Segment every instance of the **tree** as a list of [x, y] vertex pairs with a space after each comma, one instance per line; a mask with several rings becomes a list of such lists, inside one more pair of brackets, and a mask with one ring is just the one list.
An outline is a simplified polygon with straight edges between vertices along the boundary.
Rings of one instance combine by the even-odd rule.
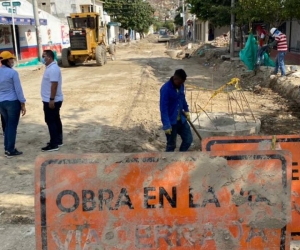
[[135, 30], [140, 33], [141, 37], [143, 37], [143, 33], [148, 31], [149, 27], [153, 24], [154, 20], [153, 15], [154, 17], [154, 10], [151, 5], [147, 2], [142, 0], [136, 0], [132, 1], [128, 0], [107, 0], [104, 5], [105, 10], [112, 18], [115, 22], [120, 22], [122, 27], [126, 29], [131, 29]]
[[217, 27], [225, 26], [230, 24], [231, 2], [231, 0], [204, 0], [206, 1], [200, 0], [188, 0], [187, 2], [191, 5], [190, 10], [191, 13], [196, 15], [198, 19], [202, 20], [203, 21], [208, 21], [212, 24]]
[[231, 0], [187, 0], [191, 5], [191, 13], [195, 14], [199, 19], [204, 21], [208, 21], [217, 27], [221, 26], [230, 25], [230, 15], [232, 11], [236, 14], [236, 21], [239, 25], [251, 23], [255, 21], [261, 21], [268, 23], [277, 27], [284, 22], [291, 19], [295, 18], [300, 19], [300, 7], [299, 0], [236, 0], [236, 7], [232, 10], [231, 5]]
[[262, 21], [271, 25], [277, 27], [286, 21], [295, 18], [300, 18], [300, 7], [299, 0], [263, 0], [265, 1], [257, 0], [239, 0], [237, 4], [236, 12], [236, 16], [238, 21], [246, 23], [250, 23], [254, 21]]
[[174, 21], [175, 25], [178, 26], [182, 26], [183, 24], [183, 17], [181, 17], [181, 13], [183, 12], [182, 9], [183, 11], [182, 7], [180, 7], [175, 10], [178, 12], [180, 12], [175, 16]]

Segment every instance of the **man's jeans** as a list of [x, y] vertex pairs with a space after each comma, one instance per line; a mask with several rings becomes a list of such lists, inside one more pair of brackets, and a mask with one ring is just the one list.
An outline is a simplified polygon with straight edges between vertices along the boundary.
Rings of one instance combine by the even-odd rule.
[[47, 102], [43, 102], [44, 106], [44, 111], [45, 121], [48, 127], [49, 132], [50, 136], [50, 145], [53, 146], [58, 146], [58, 145], [63, 143], [63, 130], [61, 121], [60, 116], [60, 109], [62, 105], [62, 102], [55, 102], [55, 106], [54, 110], [49, 108], [49, 103]]
[[286, 74], [285, 69], [284, 58], [286, 54], [286, 52], [278, 52], [278, 54], [276, 58], [276, 64], [274, 72], [276, 74], [278, 73], [278, 69], [282, 70], [281, 71], [281, 76], [285, 76]]
[[166, 152], [174, 152], [176, 145], [177, 134], [181, 136], [182, 141], [181, 145], [179, 149], [180, 152], [186, 152], [189, 148], [191, 145], [193, 140], [191, 130], [189, 125], [188, 122], [181, 123], [183, 122], [179, 121], [178, 121], [176, 125], [172, 125], [172, 131], [170, 135], [166, 134], [167, 139], [167, 143]]
[[17, 132], [18, 123], [19, 123], [21, 109], [21, 105], [19, 101], [17, 100], [15, 101], [6, 101], [0, 102], [0, 112], [4, 119], [5, 123], [4, 147], [5, 151], [7, 151], [11, 153], [14, 152]]

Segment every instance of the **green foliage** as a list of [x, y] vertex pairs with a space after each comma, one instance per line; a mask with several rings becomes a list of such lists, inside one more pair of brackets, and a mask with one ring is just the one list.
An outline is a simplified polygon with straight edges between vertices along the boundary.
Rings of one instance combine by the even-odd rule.
[[198, 18], [203, 21], [208, 21], [217, 27], [228, 25], [230, 24], [231, 2], [231, 0], [204, 0], [206, 1], [200, 0], [187, 0], [187, 2], [191, 5], [190, 10], [192, 14], [196, 14], [197, 18]]
[[154, 30], [157, 31], [162, 27], [164, 27], [164, 22], [157, 20], [156, 20], [153, 22]]
[[[256, 21], [262, 21], [271, 25], [278, 26], [284, 22], [291, 19], [295, 18], [300, 19], [300, 5], [299, 0], [236, 0], [235, 3], [234, 13], [236, 14], [236, 23], [241, 24], [250, 23]], [[201, 20], [205, 21], [209, 21], [215, 26], [224, 26], [230, 24], [231, 4], [231, 0], [187, 0], [187, 2], [191, 4], [191, 13], [195, 14]]]
[[180, 16], [180, 13], [182, 13], [182, 7], [179, 7], [177, 10], [179, 13], [175, 16], [174, 21], [175, 25], [178, 26], [182, 26], [183, 24], [183, 17]]
[[173, 31], [174, 29], [174, 22], [170, 20], [169, 20], [165, 22], [163, 26], [164, 28], [165, 26], [168, 30]]
[[104, 9], [111, 17], [113, 21], [120, 22], [122, 27], [126, 29], [131, 29], [135, 30], [140, 33], [147, 31], [154, 21], [154, 10], [152, 6], [147, 2], [142, 0], [133, 0], [135, 1], [127, 0], [106, 0], [104, 5]]
[[164, 27], [171, 31], [175, 30], [174, 29], [174, 22], [170, 20], [165, 21], [167, 22], [161, 21], [156, 20], [153, 24], [154, 26], [154, 30], [157, 31], [162, 27]]
[[291, 19], [296, 18], [300, 19], [300, 5], [299, 0], [263, 0], [265, 1], [257, 0], [239, 0], [237, 4], [236, 11], [235, 9], [237, 20], [240, 22], [247, 22], [249, 23], [255, 21], [262, 21], [270, 24], [273, 26], [278, 26], [284, 22]]

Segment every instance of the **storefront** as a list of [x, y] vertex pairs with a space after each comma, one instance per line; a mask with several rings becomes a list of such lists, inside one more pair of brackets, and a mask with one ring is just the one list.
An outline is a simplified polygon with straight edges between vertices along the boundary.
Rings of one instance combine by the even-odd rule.
[[[32, 58], [37, 56], [37, 40], [35, 34], [35, 30], [34, 21], [33, 17], [16, 15], [15, 14], [14, 19], [16, 34], [16, 44], [19, 58], [22, 59]], [[0, 52], [6, 50], [7, 50], [15, 54], [15, 45], [13, 33], [12, 18], [9, 14], [0, 14]], [[40, 25], [47, 26], [47, 19], [40, 19]]]

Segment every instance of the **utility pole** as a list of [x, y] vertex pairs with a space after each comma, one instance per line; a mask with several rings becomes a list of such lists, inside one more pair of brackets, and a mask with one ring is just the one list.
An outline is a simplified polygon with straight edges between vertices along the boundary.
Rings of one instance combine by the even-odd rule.
[[231, 0], [231, 26], [230, 43], [230, 58], [233, 59], [234, 55], [234, 48], [235, 48], [234, 44], [235, 38], [235, 19], [234, 10], [235, 4], [235, 0]]
[[184, 0], [182, 0], [182, 5], [183, 19], [183, 28], [184, 40], [186, 38], [185, 31], [185, 4]]
[[17, 66], [19, 63], [18, 54], [18, 50], [16, 36], [15, 24], [14, 19], [14, 13], [13, 2], [14, 1], [10, 0], [11, 11], [12, 15], [12, 19], [13, 33], [14, 39], [15, 51], [16, 60], [17, 62]]
[[42, 55], [43, 51], [41, 38], [40, 35], [40, 22], [39, 18], [38, 7], [37, 0], [34, 0], [32, 1], [33, 5], [34, 17], [35, 21], [36, 35], [37, 41], [38, 53], [38, 57], [41, 62], [42, 59]]
[[193, 41], [194, 43], [196, 39], [195, 34], [195, 22], [196, 16], [197, 15], [193, 14]]

